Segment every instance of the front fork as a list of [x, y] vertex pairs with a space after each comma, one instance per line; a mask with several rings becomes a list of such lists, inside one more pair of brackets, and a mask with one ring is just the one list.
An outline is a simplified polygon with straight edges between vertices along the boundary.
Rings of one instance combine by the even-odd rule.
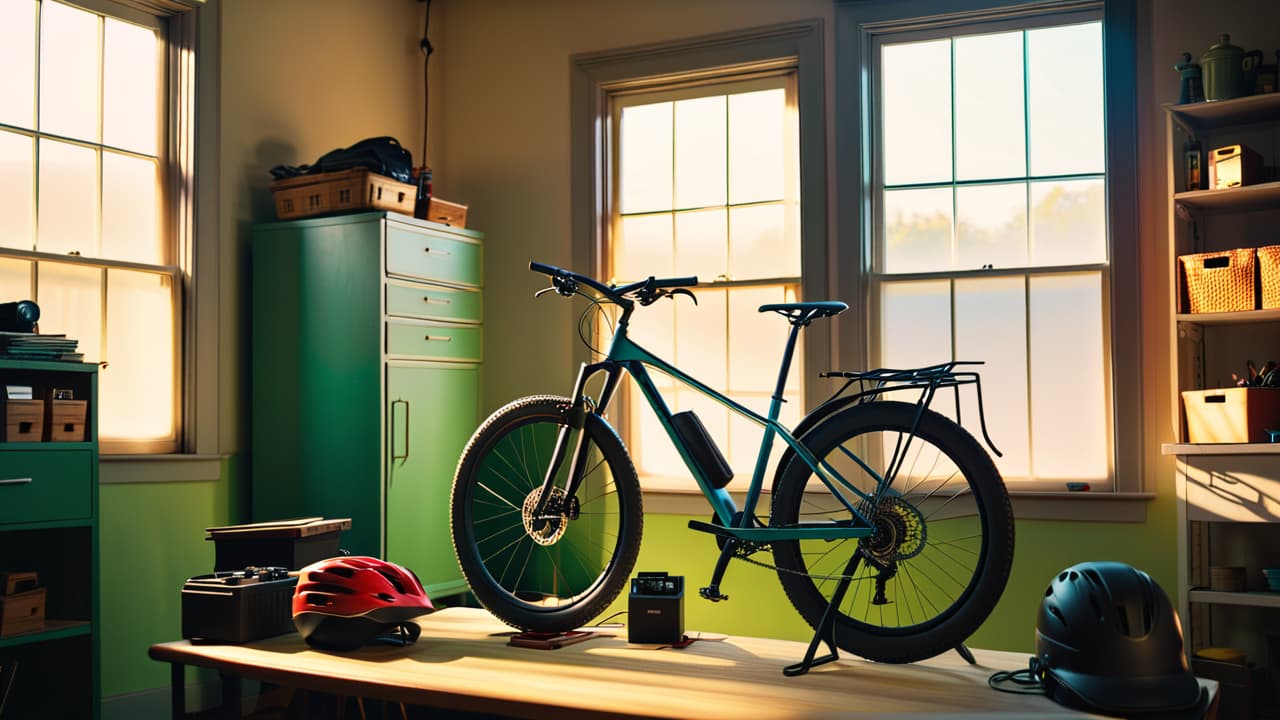
[[[620, 381], [621, 367], [615, 363], [607, 361], [581, 365], [572, 394], [572, 405], [566, 410], [566, 424], [560, 429], [533, 514], [534, 520], [532, 524], [535, 530], [541, 529], [549, 517], [560, 512], [560, 507], [548, 507], [558, 471], [569, 451], [571, 434], [577, 432], [572, 441], [572, 453], [570, 461], [570, 471], [563, 494], [559, 501], [566, 507], [571, 505], [583, 476], [587, 459], [583, 450], [586, 434], [584, 430], [588, 414], [604, 413]], [[606, 372], [606, 379], [597, 401], [586, 395], [586, 384], [598, 372]]]

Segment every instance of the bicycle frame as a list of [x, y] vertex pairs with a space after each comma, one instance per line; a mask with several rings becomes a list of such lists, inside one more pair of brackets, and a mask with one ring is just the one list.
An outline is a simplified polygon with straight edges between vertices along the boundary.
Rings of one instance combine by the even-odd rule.
[[[828, 540], [865, 537], [873, 533], [872, 524], [849, 499], [849, 493], [868, 501], [874, 496], [858, 489], [827, 464], [820, 461], [778, 421], [786, 379], [801, 326], [792, 324], [767, 416], [762, 416], [694, 378], [633, 342], [626, 333], [630, 312], [626, 310], [619, 321], [605, 359], [596, 363], [582, 365], [573, 389], [574, 406], [570, 412], [570, 423], [561, 430], [543, 485], [535, 516], [543, 515], [557, 473], [567, 451], [571, 431], [581, 429], [587, 412], [603, 414], [615, 392], [624, 370], [631, 375], [719, 519], [724, 533], [736, 539], [757, 542], [776, 540], [821, 539]], [[675, 430], [671, 411], [649, 375], [648, 366], [661, 371], [765, 428], [741, 516], [729, 491], [712, 485]], [[795, 527], [754, 527], [752, 521], [761, 492], [765, 473], [775, 436], [781, 438], [817, 475], [836, 499], [846, 507], [858, 523], [808, 523]], [[574, 447], [565, 497], [573, 497], [585, 469], [585, 456], [581, 451], [584, 433], [579, 432]], [[597, 400], [593, 402], [586, 394], [586, 384], [600, 371], [607, 376]], [[851, 452], [850, 457], [876, 480], [876, 495], [884, 490], [885, 479]]]

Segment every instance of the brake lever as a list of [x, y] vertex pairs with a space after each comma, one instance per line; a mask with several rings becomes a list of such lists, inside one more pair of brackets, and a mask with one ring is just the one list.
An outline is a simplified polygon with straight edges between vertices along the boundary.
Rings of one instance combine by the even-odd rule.
[[558, 291], [555, 287], [550, 286], [545, 288], [541, 289], [534, 294], [534, 298], [536, 299], [549, 292]]
[[695, 305], [699, 304], [693, 292], [685, 288], [675, 288], [666, 291], [666, 296], [670, 298], [674, 301], [675, 295], [686, 295], [691, 298]]

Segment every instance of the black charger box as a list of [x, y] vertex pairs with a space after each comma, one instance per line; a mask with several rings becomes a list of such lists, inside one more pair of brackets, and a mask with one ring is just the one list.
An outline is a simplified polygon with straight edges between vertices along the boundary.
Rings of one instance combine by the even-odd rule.
[[340, 532], [351, 527], [350, 518], [332, 519], [311, 517], [231, 526], [206, 528], [206, 539], [215, 542], [215, 571], [232, 571], [249, 567], [278, 567], [296, 570], [312, 563], [340, 555]]
[[221, 573], [192, 577], [184, 583], [181, 594], [182, 637], [196, 641], [215, 643], [243, 643], [295, 631], [292, 619], [292, 599], [297, 580], [283, 568], [248, 568], [242, 571]]
[[673, 644], [681, 642], [684, 636], [684, 619], [683, 612], [684, 576], [671, 576], [664, 572], [642, 572], [632, 579], [628, 605], [628, 642], [650, 644]]

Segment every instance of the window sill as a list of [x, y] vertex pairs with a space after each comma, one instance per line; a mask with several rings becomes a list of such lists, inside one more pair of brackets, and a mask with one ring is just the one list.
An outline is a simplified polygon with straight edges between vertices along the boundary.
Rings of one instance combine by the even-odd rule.
[[99, 484], [177, 482], [208, 482], [221, 480], [222, 474], [222, 465], [225, 455], [164, 454], [160, 455], [99, 455]]
[[[1101, 522], [1145, 522], [1147, 515], [1147, 504], [1156, 497], [1156, 493], [1138, 492], [1011, 492], [1014, 515], [1017, 520], [1059, 520]], [[647, 513], [696, 516], [711, 515], [711, 507], [699, 492], [645, 490], [643, 494], [644, 507]], [[746, 493], [731, 493], [736, 504], [741, 508]], [[767, 496], [762, 496], [762, 503], [767, 503]]]

